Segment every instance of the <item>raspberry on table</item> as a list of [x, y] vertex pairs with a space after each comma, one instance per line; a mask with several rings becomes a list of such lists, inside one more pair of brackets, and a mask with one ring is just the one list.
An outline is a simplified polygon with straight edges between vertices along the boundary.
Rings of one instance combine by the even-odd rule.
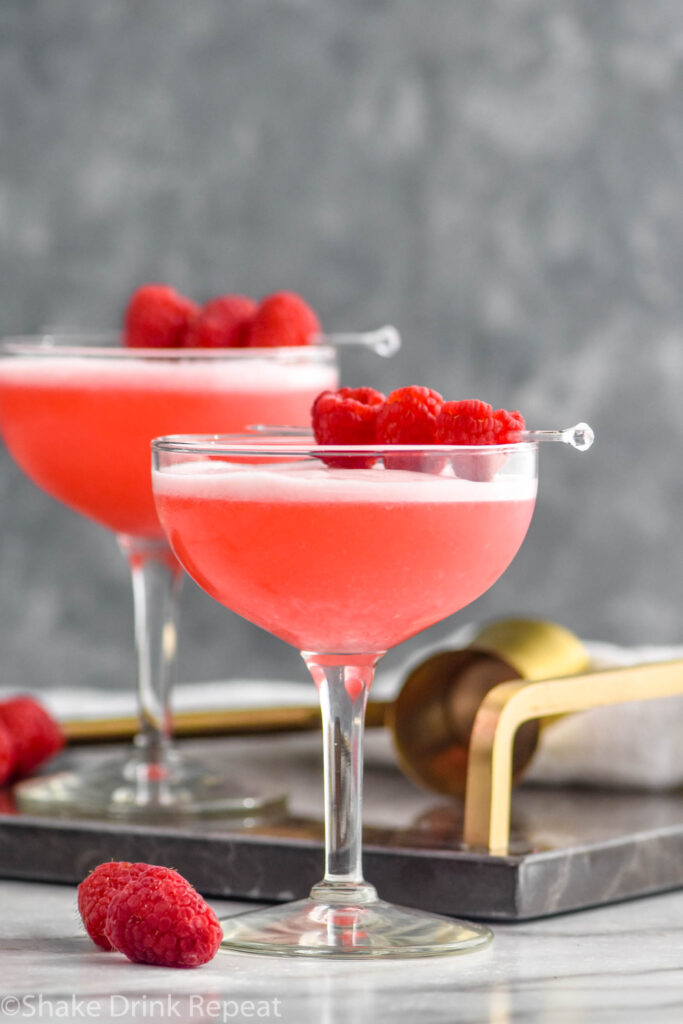
[[0, 789], [0, 814], [7, 815], [15, 815], [18, 811], [12, 792], [8, 789]]
[[125, 862], [108, 862], [98, 865], [80, 884], [77, 891], [78, 909], [87, 933], [96, 945], [105, 950], [110, 951], [114, 948], [105, 933], [105, 926], [108, 909], [114, 895], [126, 887], [133, 879], [138, 877], [151, 867], [145, 863], [133, 863]]
[[310, 344], [315, 336], [321, 332], [320, 322], [314, 310], [298, 295], [292, 292], [282, 291], [264, 298], [257, 309], [248, 331], [248, 343], [250, 347], [300, 346]]
[[434, 444], [436, 421], [443, 404], [443, 398], [439, 393], [429, 388], [418, 386], [411, 386], [398, 389], [390, 393], [378, 415], [377, 422], [377, 441], [382, 444]]
[[15, 751], [13, 774], [21, 776], [30, 774], [42, 763], [61, 750], [64, 744], [64, 737], [58, 723], [41, 703], [30, 696], [19, 696], [0, 703], [0, 724], [9, 732]]
[[191, 323], [185, 335], [183, 343], [185, 347], [246, 347], [248, 343], [250, 325], [257, 308], [257, 302], [243, 295], [231, 294], [214, 298], [204, 305], [197, 316]]
[[105, 933], [110, 943], [133, 962], [163, 966], [188, 968], [202, 965], [214, 957], [222, 940], [222, 929], [214, 912], [196, 890], [176, 871], [165, 867], [152, 866], [113, 895], [106, 916]]
[[124, 342], [127, 347], [146, 348], [175, 348], [183, 345], [187, 331], [199, 312], [199, 307], [193, 302], [179, 293], [169, 286], [162, 284], [145, 284], [138, 288], [130, 298], [124, 317]]
[[0, 723], [0, 785], [4, 785], [12, 776], [14, 772], [16, 760], [16, 748], [12, 737], [7, 727]]

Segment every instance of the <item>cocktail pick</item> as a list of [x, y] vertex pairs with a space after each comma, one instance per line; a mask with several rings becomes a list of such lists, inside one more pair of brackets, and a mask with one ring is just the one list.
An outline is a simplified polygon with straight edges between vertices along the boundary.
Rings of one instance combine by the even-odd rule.
[[521, 437], [521, 441], [546, 442], [562, 442], [581, 452], [586, 451], [593, 445], [595, 437], [593, 429], [584, 421], [567, 428], [556, 430], [523, 430]]
[[[595, 435], [591, 427], [584, 421], [567, 428], [550, 430], [526, 430], [521, 433], [520, 440], [532, 442], [559, 442], [564, 443], [581, 452], [588, 450], [594, 442]], [[258, 433], [272, 433], [280, 436], [303, 437], [311, 436], [313, 431], [309, 427], [282, 425], [254, 424], [246, 426], [248, 431]]]
[[[321, 333], [314, 335], [311, 341], [317, 345], [328, 345], [334, 347], [358, 346], [369, 349], [379, 356], [387, 358], [392, 356], [400, 350], [402, 343], [400, 334], [395, 326], [387, 324], [377, 329], [363, 332]], [[45, 344], [52, 344], [64, 336], [82, 337], [86, 337], [79, 329], [58, 325], [48, 325], [41, 330], [42, 339]], [[95, 332], [98, 339], [111, 339], [113, 343], [117, 337], [115, 332]], [[86, 336], [91, 339], [92, 334]]]
[[330, 345], [335, 347], [354, 346], [359, 346], [368, 348], [380, 356], [387, 358], [395, 354], [401, 347], [401, 338], [397, 329], [391, 325], [385, 325], [375, 330], [355, 333], [341, 333], [321, 334], [314, 336], [315, 344]]

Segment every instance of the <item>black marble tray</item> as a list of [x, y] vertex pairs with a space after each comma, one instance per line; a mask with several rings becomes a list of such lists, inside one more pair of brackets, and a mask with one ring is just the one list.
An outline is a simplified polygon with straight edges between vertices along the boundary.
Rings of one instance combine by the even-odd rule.
[[[522, 787], [514, 793], [511, 855], [499, 858], [461, 848], [462, 807], [416, 789], [394, 769], [384, 734], [369, 735], [365, 790], [365, 873], [387, 900], [445, 913], [489, 920], [513, 921], [556, 914], [683, 886], [683, 794], [663, 794], [615, 793]], [[270, 901], [304, 896], [322, 873], [321, 776], [317, 736], [299, 735], [183, 744], [214, 758], [226, 773], [241, 774], [258, 790], [287, 779], [291, 809], [289, 817], [243, 828], [216, 821], [155, 825], [29, 817], [9, 811], [0, 814], [0, 877], [76, 883], [96, 864], [109, 859], [141, 860], [175, 867], [207, 895]], [[110, 754], [101, 750], [69, 753], [59, 767], [78, 761], [81, 765]]]

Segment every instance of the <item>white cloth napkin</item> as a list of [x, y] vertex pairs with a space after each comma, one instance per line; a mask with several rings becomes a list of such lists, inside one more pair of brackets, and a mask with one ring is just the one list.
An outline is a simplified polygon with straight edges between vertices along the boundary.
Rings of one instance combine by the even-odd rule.
[[[307, 704], [317, 705], [317, 692], [311, 681], [296, 682], [279, 680], [236, 680], [176, 684], [173, 695], [173, 707], [175, 711], [192, 710], [233, 709]], [[60, 688], [56, 687], [34, 693], [58, 719], [87, 719], [133, 715], [137, 712], [136, 696], [132, 688], [128, 691], [81, 687]], [[0, 691], [0, 699], [11, 696], [17, 691], [2, 687]]]
[[[593, 709], [564, 717], [543, 728], [536, 753], [525, 774], [525, 780], [548, 785], [579, 784], [617, 788], [664, 789], [683, 785], [683, 695]], [[592, 658], [592, 668], [597, 669], [683, 658], [683, 647], [646, 646], [626, 648], [600, 642], [585, 642]]]

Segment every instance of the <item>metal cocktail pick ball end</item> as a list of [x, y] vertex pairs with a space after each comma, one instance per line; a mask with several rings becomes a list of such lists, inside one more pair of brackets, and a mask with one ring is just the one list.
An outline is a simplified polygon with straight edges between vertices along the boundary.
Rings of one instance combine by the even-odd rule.
[[567, 428], [558, 430], [527, 430], [522, 433], [521, 441], [548, 442], [560, 442], [566, 444], [580, 452], [586, 451], [592, 447], [595, 439], [595, 434], [591, 427], [584, 421]]
[[323, 334], [317, 335], [314, 339], [315, 344], [328, 345], [335, 347], [357, 346], [367, 348], [382, 357], [388, 358], [394, 355], [401, 347], [401, 337], [397, 328], [392, 325], [385, 325], [377, 329], [364, 332], [352, 332]]

